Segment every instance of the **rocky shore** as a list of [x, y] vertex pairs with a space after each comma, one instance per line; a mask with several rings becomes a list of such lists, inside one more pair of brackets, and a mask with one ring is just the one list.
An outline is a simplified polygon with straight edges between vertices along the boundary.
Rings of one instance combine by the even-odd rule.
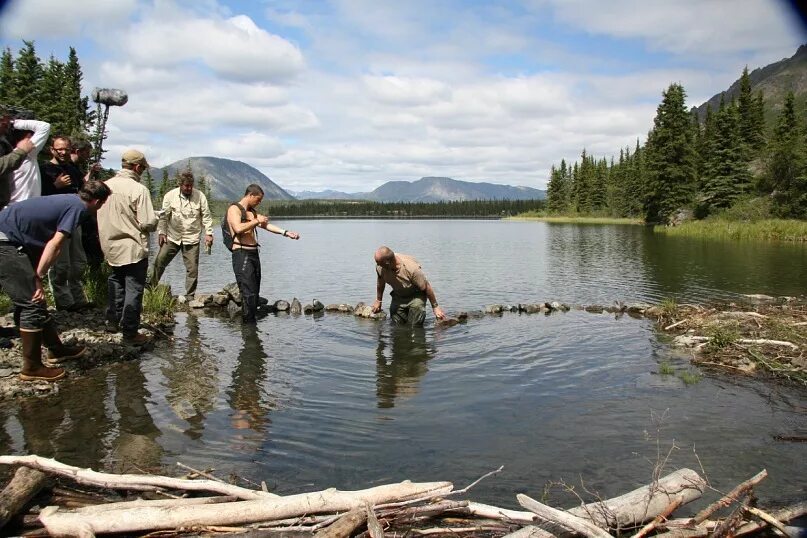
[[[442, 329], [488, 316], [503, 317], [511, 315], [554, 315], [574, 311], [584, 311], [592, 314], [653, 320], [663, 338], [668, 338], [672, 346], [689, 350], [694, 364], [740, 375], [763, 375], [787, 382], [807, 386], [807, 359], [804, 350], [807, 345], [807, 299], [801, 298], [748, 295], [741, 302], [718, 305], [677, 304], [669, 300], [658, 305], [614, 303], [610, 305], [571, 305], [555, 301], [537, 303], [491, 304], [480, 310], [458, 312], [435, 324]], [[99, 308], [79, 313], [53, 312], [64, 343], [87, 345], [87, 353], [81, 359], [59, 363], [68, 371], [68, 380], [100, 364], [135, 359], [143, 352], [169, 337], [173, 327], [169, 319], [155, 326], [144, 322], [141, 332], [151, 335], [152, 341], [144, 346], [134, 346], [124, 341], [121, 334], [104, 332], [104, 310]], [[374, 314], [367, 304], [333, 303], [327, 305], [316, 299], [304, 304], [296, 298], [271, 301], [261, 298], [258, 314], [287, 313], [294, 316], [350, 315], [376, 321], [387, 320], [386, 310]], [[21, 382], [18, 376], [22, 361], [20, 339], [12, 337], [10, 348], [0, 350], [0, 399], [51, 394], [59, 390], [59, 383]], [[191, 302], [177, 296], [175, 308], [197, 314], [225, 314], [233, 318], [241, 315], [240, 296], [236, 283], [231, 283], [217, 293], [197, 295]], [[0, 326], [13, 327], [13, 321], [10, 314], [0, 319]]]

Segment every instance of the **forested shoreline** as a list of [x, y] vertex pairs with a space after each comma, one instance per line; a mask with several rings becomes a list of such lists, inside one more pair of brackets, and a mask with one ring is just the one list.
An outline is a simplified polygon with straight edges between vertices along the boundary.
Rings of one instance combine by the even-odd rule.
[[590, 215], [626, 218], [640, 218], [650, 224], [677, 224], [684, 220], [721, 217], [739, 221], [756, 221], [774, 218], [785, 219], [804, 219], [807, 215], [807, 118], [804, 110], [797, 110], [794, 92], [789, 92], [772, 126], [765, 123], [765, 100], [762, 92], [752, 92], [747, 68], [741, 73], [739, 97], [730, 101], [722, 100], [718, 110], [707, 109], [702, 118], [686, 107], [686, 92], [681, 84], [672, 83], [664, 93], [646, 143], [620, 149], [618, 158], [595, 158], [584, 149], [578, 162], [568, 163], [564, 160], [552, 168], [547, 190], [547, 210], [550, 215]]

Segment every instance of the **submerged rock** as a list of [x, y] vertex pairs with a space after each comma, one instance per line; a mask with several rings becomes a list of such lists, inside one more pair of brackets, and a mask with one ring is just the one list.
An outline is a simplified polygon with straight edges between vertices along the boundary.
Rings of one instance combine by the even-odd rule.
[[486, 306], [485, 311], [485, 313], [492, 314], [500, 314], [502, 313], [504, 308], [503, 305], [499, 304], [493, 304], [495, 305], [490, 305]]
[[274, 305], [276, 310], [279, 311], [284, 312], [289, 310], [290, 309], [290, 305], [288, 301], [283, 300], [279, 300], [274, 303]]
[[382, 320], [386, 319], [387, 315], [383, 309], [376, 313], [372, 312], [372, 306], [366, 304], [360, 301], [355, 307], [353, 312], [354, 316], [370, 319]]
[[241, 303], [241, 294], [239, 289], [237, 283], [234, 282], [226, 285], [223, 289], [223, 292], [227, 294], [233, 301], [240, 305]]
[[312, 301], [312, 305], [313, 311], [318, 312], [323, 311], [325, 308], [323, 304], [319, 300], [315, 299]]
[[227, 306], [227, 311], [230, 317], [232, 318], [242, 313], [241, 307], [234, 300], [230, 300]]
[[313, 305], [311, 304], [306, 304], [303, 308], [303, 313], [306, 314], [312, 314], [315, 310]]

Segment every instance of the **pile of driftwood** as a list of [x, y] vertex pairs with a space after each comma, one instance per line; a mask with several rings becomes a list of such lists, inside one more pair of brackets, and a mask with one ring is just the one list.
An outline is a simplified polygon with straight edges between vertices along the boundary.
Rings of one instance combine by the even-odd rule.
[[[148, 475], [114, 475], [82, 469], [37, 456], [0, 456], [0, 464], [21, 466], [0, 496], [0, 528], [7, 525], [23, 536], [91, 536], [102, 534], [165, 536], [224, 534], [254, 537], [320, 536], [324, 537], [430, 535], [499, 536], [544, 538], [578, 535], [603, 538], [624, 534], [639, 537], [655, 534], [670, 537], [741, 536], [771, 526], [786, 534], [793, 531], [782, 523], [807, 512], [807, 501], [782, 510], [767, 512], [753, 506], [753, 487], [767, 476], [764, 470], [691, 518], [670, 519], [675, 509], [700, 497], [710, 486], [693, 470], [681, 469], [620, 497], [559, 511], [520, 493], [516, 498], [525, 511], [516, 511], [465, 500], [454, 500], [496, 470], [459, 491], [448, 482], [413, 483], [408, 481], [356, 491], [329, 490], [284, 496], [229, 484], [201, 471], [191, 471], [198, 479]], [[712, 519], [720, 510], [723, 517]]]

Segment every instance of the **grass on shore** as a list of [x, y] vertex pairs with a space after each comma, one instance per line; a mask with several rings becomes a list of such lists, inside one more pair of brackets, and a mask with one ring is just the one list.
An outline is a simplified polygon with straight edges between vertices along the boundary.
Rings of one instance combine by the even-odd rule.
[[562, 215], [549, 213], [544, 211], [528, 211], [530, 212], [521, 213], [513, 217], [509, 217], [508, 220], [534, 220], [553, 223], [595, 224], [628, 224], [635, 225], [644, 223], [643, 219], [623, 218], [593, 215], [573, 214], [566, 214]]
[[807, 241], [807, 221], [776, 219], [765, 219], [754, 221], [736, 221], [717, 217], [696, 221], [690, 221], [676, 227], [656, 226], [653, 230], [670, 236], [738, 240], [765, 240], [799, 242]]

